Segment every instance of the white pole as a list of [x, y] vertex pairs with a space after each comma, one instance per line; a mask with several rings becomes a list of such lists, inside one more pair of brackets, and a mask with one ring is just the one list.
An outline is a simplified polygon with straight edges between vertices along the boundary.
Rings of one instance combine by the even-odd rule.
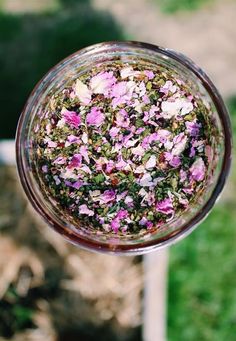
[[144, 256], [144, 296], [143, 305], [144, 303], [143, 312], [143, 341], [166, 341], [167, 339], [166, 331], [167, 303], [167, 296], [168, 262], [168, 248], [163, 248], [165, 249], [148, 254]]
[[0, 143], [0, 164], [11, 165], [15, 165], [16, 162], [15, 157], [15, 141], [13, 140], [1, 140]]

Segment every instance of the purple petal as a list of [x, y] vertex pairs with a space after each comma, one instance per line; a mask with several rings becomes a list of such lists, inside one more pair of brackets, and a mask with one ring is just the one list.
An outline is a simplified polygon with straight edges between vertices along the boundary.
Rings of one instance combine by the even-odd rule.
[[81, 167], [82, 163], [82, 156], [79, 154], [74, 154], [74, 155], [71, 160], [68, 166], [69, 169], [77, 167]]
[[107, 190], [101, 195], [100, 199], [102, 200], [100, 200], [102, 204], [105, 203], [107, 203], [114, 200], [116, 196], [116, 192], [113, 190]]
[[166, 198], [168, 199], [165, 199], [161, 201], [156, 204], [156, 210], [161, 213], [168, 215], [174, 213], [174, 208], [172, 202], [170, 198]]
[[92, 125], [99, 126], [104, 122], [105, 118], [104, 114], [103, 114], [99, 108], [95, 107], [94, 106], [88, 114], [87, 113], [86, 121], [88, 125]]
[[81, 120], [80, 115], [73, 111], [70, 111], [64, 108], [61, 113], [63, 118], [65, 119], [65, 122], [73, 128], [79, 128], [77, 127], [81, 124]]
[[192, 165], [190, 169], [190, 171], [192, 179], [193, 179], [197, 181], [202, 181], [204, 178], [206, 170], [206, 166], [205, 166], [204, 162], [200, 156]]

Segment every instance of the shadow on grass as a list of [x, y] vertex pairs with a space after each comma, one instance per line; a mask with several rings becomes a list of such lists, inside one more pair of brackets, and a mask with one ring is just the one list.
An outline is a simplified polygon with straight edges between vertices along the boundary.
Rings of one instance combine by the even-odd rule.
[[12, 14], [0, 13], [0, 104], [2, 121], [0, 131], [0, 138], [13, 138], [15, 134], [16, 125], [21, 111], [30, 93], [34, 86], [49, 69], [65, 57], [81, 48], [98, 42], [112, 40], [122, 40], [123, 35], [120, 27], [107, 12], [102, 12], [94, 10], [89, 0], [60, 0], [60, 8], [56, 12], [33, 14]]

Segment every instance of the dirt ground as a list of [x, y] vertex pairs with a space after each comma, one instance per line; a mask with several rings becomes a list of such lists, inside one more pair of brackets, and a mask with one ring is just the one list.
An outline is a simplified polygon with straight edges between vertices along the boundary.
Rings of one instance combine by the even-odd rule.
[[236, 36], [236, 27], [235, 23], [236, 3], [234, 0], [214, 1], [210, 2], [197, 11], [178, 13], [174, 15], [167, 15], [161, 12], [157, 5], [157, 0], [121, 0], [117, 1], [109, 0], [93, 0], [93, 4], [95, 8], [109, 10], [117, 21], [123, 26], [130, 39], [148, 42], [165, 47], [170, 48], [183, 53], [192, 59], [208, 73], [224, 97], [235, 94], [236, 90], [236, 50], [235, 46]]
[[141, 258], [109, 256], [87, 252], [70, 245], [44, 224], [27, 203], [17, 180], [15, 167], [0, 166], [0, 272], [0, 340], [28, 341], [81, 340], [125, 340], [140, 340], [141, 309], [141, 297], [143, 285], [143, 271]]

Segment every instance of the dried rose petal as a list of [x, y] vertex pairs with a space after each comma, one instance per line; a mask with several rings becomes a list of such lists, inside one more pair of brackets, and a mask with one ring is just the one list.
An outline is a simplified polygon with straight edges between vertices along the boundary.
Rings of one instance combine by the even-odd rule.
[[76, 95], [79, 99], [83, 105], [87, 105], [89, 104], [91, 100], [91, 96], [92, 94], [91, 90], [89, 90], [88, 86], [82, 82], [81, 82], [78, 78], [75, 84], [75, 93]]
[[116, 81], [116, 79], [114, 76], [112, 71], [108, 72], [101, 72], [91, 78], [90, 83], [90, 87], [93, 93], [97, 94], [101, 94], [108, 95], [109, 92]]
[[71, 160], [68, 166], [69, 169], [77, 167], [81, 167], [82, 163], [82, 158], [81, 154], [74, 154], [74, 155]]
[[155, 167], [156, 165], [156, 163], [157, 159], [155, 155], [151, 155], [151, 156], [148, 161], [147, 161], [145, 166], [147, 170], [148, 169], [151, 169]]
[[88, 208], [86, 204], [82, 204], [84, 205], [80, 205], [79, 208], [79, 212], [80, 214], [84, 214], [89, 216], [93, 216], [94, 215], [94, 211], [93, 211], [89, 209]]
[[199, 123], [197, 123], [193, 121], [186, 121], [185, 123], [187, 132], [191, 135], [190, 136], [194, 137], [198, 136], [200, 127], [201, 127], [201, 124]]
[[91, 111], [87, 114], [86, 121], [88, 125], [100, 126], [104, 121], [105, 120], [105, 116], [104, 115], [99, 108], [95, 107], [92, 107]]
[[172, 202], [173, 201], [169, 198], [165, 199], [161, 201], [156, 204], [156, 210], [161, 213], [168, 215], [174, 213], [174, 208]]
[[190, 169], [191, 176], [194, 180], [198, 181], [202, 181], [204, 178], [205, 177], [206, 167], [202, 158], [200, 156], [192, 165]]
[[75, 113], [77, 112], [66, 110], [68, 109], [63, 108], [61, 112], [61, 114], [67, 124], [74, 128], [78, 128], [78, 127], [81, 123], [81, 119], [79, 115], [79, 114]]
[[106, 190], [100, 197], [100, 201], [103, 205], [103, 203], [107, 203], [114, 200], [116, 196], [116, 192], [113, 190]]

